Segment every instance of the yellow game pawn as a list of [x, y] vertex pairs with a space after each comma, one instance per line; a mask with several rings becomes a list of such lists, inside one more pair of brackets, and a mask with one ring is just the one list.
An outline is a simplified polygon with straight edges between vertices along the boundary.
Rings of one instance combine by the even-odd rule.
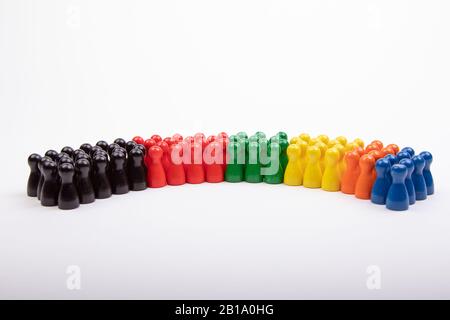
[[301, 166], [301, 147], [296, 144], [291, 144], [287, 149], [288, 163], [285, 170], [284, 179], [284, 184], [292, 186], [298, 186], [302, 185], [303, 176], [303, 172]]
[[347, 141], [348, 141], [346, 137], [342, 136], [339, 136], [334, 139], [337, 141], [344, 147], [347, 145]]
[[350, 152], [354, 150], [358, 147], [360, 146], [354, 142], [351, 142], [347, 144], [344, 148], [345, 151], [344, 154], [348, 152]]
[[320, 141], [317, 141], [315, 145], [316, 146], [320, 149], [321, 153], [320, 164], [322, 172], [324, 172], [325, 166], [325, 154], [328, 148], [327, 145]]
[[290, 141], [290, 144], [296, 144], [300, 138], [298, 137], [292, 137]]
[[338, 149], [334, 148], [331, 148], [326, 151], [325, 158], [326, 166], [323, 174], [322, 181], [322, 189], [326, 191], [331, 191], [335, 192], [340, 190], [340, 186], [341, 176], [339, 170], [339, 162], [340, 154]]
[[364, 148], [365, 145], [363, 140], [359, 138], [357, 138], [352, 141], [357, 144], [359, 147]]
[[345, 149], [341, 144], [337, 144], [333, 147], [336, 148], [339, 152], [339, 169], [340, 175], [342, 178], [342, 174], [345, 172], [346, 166], [346, 162], [344, 161]]
[[309, 142], [311, 139], [310, 135], [306, 133], [303, 133], [299, 135], [299, 138], [304, 141], [308, 143], [309, 143]]
[[328, 136], [324, 134], [320, 134], [322, 135], [317, 136], [316, 140], [317, 139], [321, 141], [326, 145], [327, 145], [330, 140]]
[[321, 156], [319, 147], [315, 146], [309, 146], [307, 152], [308, 162], [304, 174], [303, 181], [303, 185], [308, 188], [320, 188], [322, 180], [322, 172], [320, 166], [320, 158]]
[[306, 172], [305, 171], [306, 166], [308, 162], [307, 154], [306, 150], [307, 151], [308, 146], [307, 142], [304, 141], [300, 139], [297, 141], [297, 145], [299, 145], [301, 150], [300, 164], [301, 164], [302, 173]]
[[329, 140], [328, 145], [327, 143], [328, 148], [331, 148], [335, 145], [340, 143], [336, 140], [334, 138], [333, 140]]

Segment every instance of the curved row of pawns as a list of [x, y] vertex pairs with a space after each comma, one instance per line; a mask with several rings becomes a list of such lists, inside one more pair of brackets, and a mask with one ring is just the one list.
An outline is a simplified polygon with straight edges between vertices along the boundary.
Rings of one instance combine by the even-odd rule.
[[[377, 204], [385, 204], [388, 209], [405, 210], [417, 200], [424, 200], [435, 191], [431, 170], [432, 154], [424, 151], [417, 156], [411, 147], [401, 149], [395, 143], [384, 146], [381, 141], [375, 140], [365, 147], [362, 139], [356, 139], [349, 143], [343, 135], [331, 141], [325, 134], [312, 139], [308, 134], [302, 134], [289, 140], [286, 133], [280, 132], [269, 139], [261, 131], [250, 137], [243, 132], [230, 136], [223, 132], [215, 136], [205, 137], [202, 133], [184, 138], [178, 134], [163, 139], [157, 134], [146, 140], [138, 136], [127, 142], [119, 137], [111, 144], [101, 140], [94, 146], [88, 143], [82, 144], [78, 150], [65, 146], [60, 152], [48, 150], [43, 157], [37, 154], [29, 155], [30, 173], [27, 186], [27, 195], [40, 199], [42, 206], [57, 206], [61, 209], [73, 209], [85, 204], [117, 194], [171, 185], [208, 182], [215, 183], [224, 181], [233, 182], [246, 181], [252, 183], [264, 182], [274, 184], [284, 183], [288, 185], [322, 189], [328, 191], [341, 191], [361, 199], [368, 199]], [[216, 151], [215, 162], [204, 162], [186, 161], [182, 150], [192, 150], [191, 161], [196, 147], [205, 150], [209, 146]], [[276, 168], [271, 175], [263, 175], [261, 169], [275, 164]], [[256, 149], [257, 161], [249, 161], [249, 154]], [[172, 154], [180, 155], [181, 163], [173, 160]], [[240, 151], [244, 152], [244, 162], [238, 161]], [[217, 161], [218, 152], [223, 161]]]

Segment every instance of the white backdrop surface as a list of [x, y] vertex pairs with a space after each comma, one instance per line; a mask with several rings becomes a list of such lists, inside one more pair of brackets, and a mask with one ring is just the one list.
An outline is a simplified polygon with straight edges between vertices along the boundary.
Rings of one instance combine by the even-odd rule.
[[[186, 299], [244, 298], [285, 299], [314, 298], [450, 298], [450, 224], [448, 152], [448, 117], [450, 77], [450, 3], [446, 1], [348, 1], [230, 0], [154, 1], [0, 0], [0, 80], [1, 134], [4, 141], [0, 193], [0, 298], [115, 298]], [[234, 132], [244, 130], [251, 134], [260, 129], [270, 135], [282, 129], [291, 136], [303, 132], [362, 138], [367, 142], [376, 139], [434, 153], [433, 171], [437, 193], [427, 201], [417, 203], [406, 213], [396, 213], [346, 195], [280, 185], [220, 184], [185, 185], [116, 196], [70, 212], [41, 207], [36, 199], [27, 198], [25, 192], [28, 169], [26, 161], [28, 154], [103, 139], [111, 141], [118, 137], [182, 134]], [[68, 290], [66, 269], [73, 264], [81, 269], [81, 290]], [[373, 291], [366, 286], [369, 266], [377, 266], [381, 272], [381, 288]]]

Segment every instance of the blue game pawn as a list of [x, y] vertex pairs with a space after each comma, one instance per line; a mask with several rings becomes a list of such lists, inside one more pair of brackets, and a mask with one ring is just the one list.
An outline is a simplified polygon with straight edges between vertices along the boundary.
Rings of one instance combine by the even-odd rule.
[[398, 163], [403, 159], [411, 159], [412, 157], [409, 152], [405, 151], [400, 151], [396, 156], [396, 163]]
[[405, 180], [405, 185], [407, 189], [409, 198], [409, 204], [411, 205], [415, 204], [416, 200], [416, 197], [414, 185], [411, 177], [415, 167], [413, 161], [410, 159], [402, 159], [399, 163], [406, 166], [408, 171], [407, 176]]
[[425, 200], [427, 197], [427, 192], [426, 183], [423, 175], [423, 171], [425, 167], [425, 161], [423, 157], [419, 155], [417, 155], [412, 157], [412, 160], [414, 164], [415, 168], [413, 172], [411, 177], [414, 185], [416, 196], [416, 200]]
[[405, 185], [405, 181], [407, 174], [407, 169], [405, 165], [399, 164], [395, 164], [391, 169], [392, 183], [389, 189], [386, 200], [386, 207], [391, 210], [399, 211], [403, 211], [409, 209], [409, 199], [407, 189]]
[[415, 155], [415, 152], [413, 148], [409, 147], [404, 147], [400, 152], [404, 151], [408, 153], [409, 153], [411, 158]]
[[395, 156], [392, 154], [388, 154], [383, 158], [386, 159], [390, 162], [391, 166], [392, 166], [397, 163], [397, 161], [396, 156]]
[[420, 153], [420, 154], [424, 159], [426, 164], [424, 170], [423, 169], [423, 174], [425, 181], [427, 189], [427, 195], [431, 195], [434, 194], [434, 184], [433, 177], [430, 170], [431, 163], [432, 165], [433, 158], [431, 153], [427, 151], [425, 151]]
[[376, 174], [377, 172], [377, 177], [372, 188], [371, 197], [371, 202], [377, 204], [386, 204], [386, 198], [389, 188], [391, 184], [390, 173], [390, 169], [391, 165], [388, 159], [382, 158], [377, 161], [375, 166]]

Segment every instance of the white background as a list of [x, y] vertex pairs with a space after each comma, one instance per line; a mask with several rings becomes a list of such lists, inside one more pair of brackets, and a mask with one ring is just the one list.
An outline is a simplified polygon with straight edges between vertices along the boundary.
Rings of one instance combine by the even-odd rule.
[[[448, 117], [450, 77], [450, 3], [446, 1], [370, 1], [206, 0], [124, 1], [0, 0], [0, 75], [1, 134], [3, 141], [0, 216], [0, 298], [128, 298], [175, 299], [256, 298], [274, 299], [327, 298], [450, 298], [450, 239], [448, 147]], [[122, 137], [180, 134], [234, 132], [244, 130], [251, 134], [260, 129], [271, 135], [282, 129], [291, 136], [304, 132], [362, 138], [367, 142], [376, 139], [434, 153], [433, 171], [437, 193], [429, 200], [415, 204], [407, 213], [396, 213], [349, 196], [298, 187], [241, 184], [189, 185], [115, 196], [71, 212], [41, 207], [37, 200], [26, 197], [27, 157], [32, 152], [44, 153], [48, 149]], [[81, 290], [73, 291], [66, 289], [66, 267], [74, 264], [81, 268]], [[381, 271], [381, 290], [367, 289], [367, 266], [378, 265]]]

